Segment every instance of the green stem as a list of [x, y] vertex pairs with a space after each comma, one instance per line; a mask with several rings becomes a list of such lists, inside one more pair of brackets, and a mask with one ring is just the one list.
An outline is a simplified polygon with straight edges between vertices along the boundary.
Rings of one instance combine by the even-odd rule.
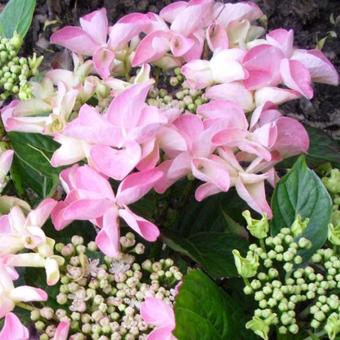
[[266, 252], [266, 249], [264, 239], [259, 239], [260, 245], [263, 251]]
[[18, 302], [17, 304], [16, 302], [16, 306], [23, 309], [30, 311], [32, 311], [36, 309], [32, 306], [28, 304], [22, 302]]
[[250, 282], [249, 282], [248, 278], [242, 277], [245, 285], [248, 286], [250, 286]]

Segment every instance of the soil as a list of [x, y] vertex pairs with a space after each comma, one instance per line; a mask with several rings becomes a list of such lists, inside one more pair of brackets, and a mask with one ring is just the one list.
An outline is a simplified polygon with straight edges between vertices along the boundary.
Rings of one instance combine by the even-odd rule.
[[[322, 50], [337, 68], [340, 73], [340, 0], [254, 0], [261, 8], [268, 18], [262, 22], [268, 23], [268, 30], [280, 27], [295, 29], [295, 44], [301, 48], [314, 48], [326, 37]], [[166, 0], [45, 0], [37, 0], [37, 6], [32, 26], [26, 40], [24, 53], [31, 53], [32, 50], [45, 55], [45, 65], [49, 67], [54, 64], [57, 60], [65, 62], [65, 55], [59, 54], [59, 58], [55, 58], [58, 48], [49, 44], [49, 37], [52, 31], [67, 24], [78, 25], [79, 17], [91, 11], [104, 6], [107, 8], [109, 18], [112, 23], [127, 13], [138, 11], [143, 12], [151, 11], [156, 12], [173, 1]], [[312, 126], [319, 127], [328, 132], [336, 139], [340, 139], [340, 92], [339, 87], [315, 84], [315, 97], [310, 101], [306, 99], [300, 99], [285, 105], [282, 109], [287, 113]], [[7, 0], [0, 0], [0, 5], [7, 3]], [[236, 1], [224, 1], [228, 2], [238, 2]]]

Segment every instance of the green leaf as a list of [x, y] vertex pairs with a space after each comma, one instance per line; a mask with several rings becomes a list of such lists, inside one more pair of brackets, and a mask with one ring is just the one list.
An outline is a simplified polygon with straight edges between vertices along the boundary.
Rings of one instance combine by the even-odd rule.
[[36, 0], [10, 0], [2, 11], [0, 15], [0, 35], [11, 39], [16, 31], [22, 38], [24, 38], [30, 27], [32, 20], [34, 11], [36, 4]]
[[12, 132], [8, 134], [14, 151], [15, 151], [15, 155], [12, 167], [12, 174], [13, 180], [19, 193], [23, 192], [24, 188], [31, 188], [40, 198], [44, 198], [53, 194], [58, 183], [58, 175], [60, 169], [51, 167], [50, 160], [54, 151], [58, 148], [58, 144], [56, 143], [49, 137], [38, 134], [24, 133], [16, 133]]
[[328, 225], [330, 221], [332, 205], [331, 199], [327, 191], [319, 177], [312, 170], [307, 167], [304, 156], [300, 156], [290, 171], [280, 181], [276, 187], [272, 199], [272, 208], [274, 217], [272, 221], [272, 234], [277, 234], [284, 227], [290, 227], [298, 214], [303, 218], [309, 218], [309, 223], [307, 227], [299, 237], [304, 236], [312, 242], [312, 247], [302, 253], [306, 261], [317, 249], [319, 249], [327, 239]]
[[[190, 258], [201, 265], [207, 273], [215, 279], [223, 277], [233, 277], [237, 275], [231, 251], [235, 248], [242, 250], [246, 248], [247, 244], [246, 236], [239, 231], [238, 223], [233, 219], [240, 218], [242, 211], [247, 207], [237, 195], [235, 191], [231, 190], [231, 192], [215, 195], [206, 199], [202, 202], [198, 202], [193, 198], [188, 204], [184, 206], [178, 217], [178, 222], [174, 224], [171, 228], [163, 229], [162, 234], [164, 240], [170, 248]], [[229, 216], [232, 214], [233, 218]]]
[[[305, 126], [309, 136], [310, 140], [310, 146], [308, 151], [306, 155], [306, 161], [309, 166], [314, 168], [319, 166], [323, 163], [330, 162], [334, 166], [340, 168], [340, 142], [333, 139], [327, 134], [320, 129], [307, 126]], [[280, 167], [291, 167], [294, 163], [298, 157], [292, 157], [285, 160], [278, 165]]]
[[202, 271], [196, 270], [190, 272], [185, 278], [177, 296], [175, 305], [176, 327], [174, 334], [180, 340], [204, 340], [251, 339], [255, 337], [245, 329], [245, 323], [244, 316], [238, 304], [220, 288], [206, 275]]
[[178, 236], [174, 233], [169, 232], [165, 234], [165, 241], [172, 249], [189, 257], [196, 262], [202, 265], [206, 272], [215, 279], [218, 279], [224, 277], [233, 277], [238, 275], [234, 262], [232, 251], [235, 248], [241, 251], [246, 251], [248, 245], [247, 241], [239, 237], [226, 232], [201, 232], [193, 234], [187, 237]]

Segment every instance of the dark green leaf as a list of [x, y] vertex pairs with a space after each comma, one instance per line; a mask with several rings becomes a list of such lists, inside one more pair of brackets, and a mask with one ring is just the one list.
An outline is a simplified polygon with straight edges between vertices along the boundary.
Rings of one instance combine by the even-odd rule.
[[30, 28], [34, 11], [36, 4], [36, 0], [10, 0], [6, 6], [2, 11], [0, 15], [0, 36], [4, 36], [10, 39], [16, 31], [23, 39]]
[[237, 222], [227, 214], [227, 212], [235, 218], [239, 219], [242, 211], [247, 207], [244, 204], [233, 190], [229, 191], [231, 192], [218, 194], [206, 199], [202, 202], [198, 202], [193, 199], [185, 206], [180, 214], [177, 224], [173, 225], [171, 229], [163, 230], [164, 241], [174, 250], [190, 258], [203, 266], [204, 270], [215, 279], [223, 277], [232, 277], [237, 275], [234, 264], [233, 257], [231, 253], [234, 248], [242, 250], [246, 247], [247, 242], [237, 226]]
[[226, 232], [216, 232], [200, 232], [187, 237], [179, 236], [171, 232], [165, 233], [165, 240], [171, 248], [189, 257], [196, 262], [202, 265], [206, 272], [215, 279], [226, 277], [230, 277], [237, 276], [237, 273], [232, 253], [232, 250], [236, 248], [242, 251], [247, 249], [247, 241], [239, 237]]
[[323, 245], [327, 238], [328, 225], [330, 221], [332, 203], [329, 195], [320, 178], [311, 170], [307, 167], [304, 156], [300, 156], [289, 173], [282, 178], [276, 187], [272, 199], [272, 207], [274, 217], [272, 221], [272, 234], [277, 234], [281, 228], [291, 226], [298, 214], [303, 218], [310, 218], [308, 226], [300, 236], [304, 236], [312, 242], [312, 247], [303, 253], [306, 260], [318, 249]]
[[41, 198], [52, 195], [53, 194], [58, 183], [58, 179], [59, 169], [51, 167], [50, 159], [54, 151], [57, 149], [58, 145], [49, 137], [37, 134], [25, 133], [17, 133], [11, 132], [9, 136], [12, 146], [15, 152], [15, 156], [12, 168], [12, 176], [18, 192], [21, 193], [25, 188], [30, 188]]
[[174, 250], [184, 255], [189, 257], [196, 262], [202, 265], [206, 272], [214, 278], [231, 277], [237, 275], [234, 264], [233, 257], [231, 253], [234, 248], [243, 249], [248, 245], [242, 233], [235, 226], [238, 224], [225, 212], [231, 212], [234, 216], [239, 218], [241, 212], [246, 207], [243, 203], [237, 196], [234, 191], [209, 197], [202, 202], [198, 202], [193, 199], [184, 207], [178, 218], [178, 223], [173, 225], [171, 229], [163, 230], [164, 241]]
[[176, 328], [174, 333], [179, 340], [205, 340], [250, 339], [254, 339], [253, 335], [246, 330], [244, 317], [237, 303], [220, 288], [207, 276], [199, 270], [195, 270], [190, 272], [184, 279], [175, 303]]

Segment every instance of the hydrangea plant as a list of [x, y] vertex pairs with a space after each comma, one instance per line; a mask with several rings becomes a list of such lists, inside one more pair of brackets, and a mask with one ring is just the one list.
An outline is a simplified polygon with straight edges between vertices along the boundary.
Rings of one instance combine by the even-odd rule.
[[[334, 143], [321, 134], [322, 144], [310, 138], [305, 125], [280, 111], [281, 104], [301, 98], [311, 99], [314, 94], [313, 83], [339, 85], [337, 70], [320, 50], [295, 47], [293, 30], [280, 28], [267, 32], [260, 24], [265, 13], [253, 2], [224, 3], [212, 0], [175, 1], [157, 13], [130, 13], [112, 24], [104, 7], [79, 18], [80, 25], [55, 28], [51, 36], [51, 44], [67, 49], [72, 56], [72, 67], [51, 68], [38, 73], [44, 56], [23, 57], [20, 48], [31, 21], [35, 5], [34, 0], [11, 0], [0, 16], [0, 96], [3, 128], [0, 161], [0, 241], [0, 317], [3, 321], [0, 339], [26, 340], [36, 336], [43, 340], [132, 339], [164, 340], [177, 339], [247, 339], [255, 336], [281, 339], [288, 334], [316, 339], [326, 336], [334, 340], [340, 331], [339, 276], [339, 170], [334, 168], [321, 179], [308, 166], [319, 155], [329, 154]], [[340, 160], [333, 155], [331, 160], [336, 167]], [[293, 157], [306, 153], [294, 163]], [[18, 22], [11, 20], [19, 12]], [[240, 276], [245, 284], [241, 290]]]

